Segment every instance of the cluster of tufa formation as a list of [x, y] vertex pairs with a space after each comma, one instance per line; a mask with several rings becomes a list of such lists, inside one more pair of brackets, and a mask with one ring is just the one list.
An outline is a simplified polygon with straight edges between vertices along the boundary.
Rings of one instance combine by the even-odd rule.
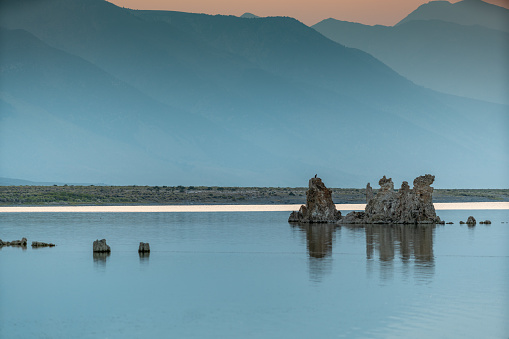
[[320, 178], [315, 177], [309, 180], [309, 188], [306, 193], [307, 197], [306, 205], [302, 205], [299, 211], [292, 212], [289, 218], [288, 222], [313, 223], [338, 223], [341, 219], [341, 212], [337, 210], [332, 200], [331, 190], [326, 187]]
[[27, 238], [23, 238], [20, 240], [9, 241], [5, 242], [0, 239], [0, 247], [5, 246], [9, 246], [26, 247], [27, 245]]
[[417, 177], [413, 182], [413, 189], [411, 189], [407, 182], [403, 181], [400, 189], [396, 192], [391, 178], [382, 177], [379, 182], [380, 188], [377, 194], [373, 195], [369, 182], [366, 190], [367, 204], [364, 213], [354, 212], [347, 215], [342, 222], [346, 223], [389, 224], [410, 224], [433, 223], [441, 223], [440, 219], [436, 214], [432, 201], [432, 195], [433, 189], [430, 185], [434, 182], [434, 176], [427, 173], [426, 175]]
[[[21, 247], [26, 248], [28, 242], [27, 238], [23, 238], [20, 240], [16, 240], [8, 242], [5, 242], [0, 239], [0, 247], [5, 246], [10, 246]], [[35, 241], [33, 241], [31, 245], [31, 246], [35, 248], [42, 247], [55, 247], [56, 245], [52, 243], [47, 243]]]
[[442, 223], [440, 219], [436, 214], [432, 201], [432, 195], [433, 189], [430, 185], [434, 182], [434, 175], [427, 174], [415, 178], [412, 189], [405, 180], [400, 189], [395, 191], [392, 179], [385, 176], [379, 181], [380, 189], [375, 196], [369, 182], [366, 188], [366, 196], [367, 204], [364, 212], [352, 212], [342, 217], [341, 212], [337, 211], [331, 196], [331, 191], [327, 189], [320, 178], [310, 178], [306, 205], [302, 205], [299, 211], [292, 212], [289, 218], [289, 222], [311, 223], [334, 223], [357, 224], [427, 224]]
[[[462, 221], [460, 221], [460, 224], [466, 224], [470, 226], [472, 226], [476, 225], [477, 221], [476, 220], [473, 216], [469, 216], [466, 222]], [[480, 221], [480, 224], [491, 224], [491, 222], [490, 220], [486, 220], [484, 221]]]

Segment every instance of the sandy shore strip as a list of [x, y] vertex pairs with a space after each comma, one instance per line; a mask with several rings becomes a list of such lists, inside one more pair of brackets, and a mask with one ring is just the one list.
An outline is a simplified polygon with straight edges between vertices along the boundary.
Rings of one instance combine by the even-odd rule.
[[[0, 207], [0, 213], [49, 212], [100, 213], [118, 212], [116, 213], [127, 212], [131, 213], [140, 212], [232, 212], [251, 212], [294, 211], [300, 208], [301, 204], [288, 204], [284, 205], [168, 205], [146, 206], [62, 206]], [[435, 203], [434, 205], [436, 210], [504, 210], [509, 209], [509, 202], [471, 202], [469, 203]], [[337, 209], [341, 211], [347, 211], [356, 210], [361, 211], [365, 209], [365, 204], [336, 204]]]

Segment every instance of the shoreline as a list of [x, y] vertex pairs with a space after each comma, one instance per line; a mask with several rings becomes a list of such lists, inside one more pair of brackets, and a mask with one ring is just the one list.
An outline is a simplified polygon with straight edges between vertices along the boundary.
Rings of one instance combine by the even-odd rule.
[[[289, 212], [299, 210], [301, 204], [273, 204], [269, 205], [153, 205], [149, 206], [145, 205], [131, 206], [20, 206], [0, 207], [0, 213], [164, 213], [187, 212], [270, 212]], [[434, 203], [435, 210], [509, 210], [509, 202], [463, 202], [459, 203]], [[336, 204], [336, 208], [341, 211], [363, 211], [367, 204]]]

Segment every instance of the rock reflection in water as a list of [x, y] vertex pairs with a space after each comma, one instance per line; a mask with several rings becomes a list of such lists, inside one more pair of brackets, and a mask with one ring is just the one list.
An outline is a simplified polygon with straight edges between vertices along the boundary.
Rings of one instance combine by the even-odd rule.
[[299, 223], [291, 225], [298, 227], [300, 231], [304, 232], [306, 236], [307, 247], [309, 255], [309, 267], [311, 280], [316, 281], [320, 281], [323, 276], [327, 273], [330, 273], [332, 268], [332, 256], [331, 258], [334, 235], [337, 225], [324, 223], [322, 224], [317, 224]]
[[94, 265], [97, 267], [104, 268], [106, 265], [107, 258], [111, 255], [110, 254], [109, 252], [93, 252], [93, 257]]
[[138, 252], [141, 265], [142, 264], [147, 264], [150, 256], [150, 252]]
[[[402, 270], [407, 273], [413, 265], [417, 279], [428, 280], [434, 273], [433, 235], [436, 225], [378, 224], [354, 225], [314, 224], [291, 224], [305, 234], [309, 258], [309, 264], [311, 279], [319, 281], [324, 274], [330, 272], [332, 268], [332, 251], [336, 229], [340, 230], [343, 227], [356, 232], [363, 232], [365, 236], [367, 266], [369, 270], [379, 266], [383, 280], [390, 278], [394, 273], [396, 263], [399, 258], [403, 265]], [[378, 259], [380, 265], [372, 265]]]
[[337, 226], [332, 224], [327, 224], [298, 224], [299, 228], [306, 233], [307, 247], [308, 247], [309, 255], [314, 258], [323, 258], [331, 254], [332, 250], [333, 238], [335, 230]]
[[373, 259], [374, 253], [378, 249], [380, 261], [386, 261], [393, 260], [395, 256], [398, 247], [402, 261], [407, 261], [414, 257], [416, 262], [433, 262], [434, 258], [433, 253], [433, 233], [434, 225], [365, 225], [366, 239], [366, 252], [368, 259]]
[[404, 266], [402, 270], [409, 269], [408, 265], [413, 262], [415, 266], [415, 272], [418, 278], [426, 280], [431, 277], [434, 273], [433, 234], [435, 225], [369, 225], [364, 225], [366, 236], [366, 256], [368, 260], [374, 259], [377, 251], [380, 263], [382, 277], [389, 278], [394, 272], [393, 264], [399, 250], [399, 256]]

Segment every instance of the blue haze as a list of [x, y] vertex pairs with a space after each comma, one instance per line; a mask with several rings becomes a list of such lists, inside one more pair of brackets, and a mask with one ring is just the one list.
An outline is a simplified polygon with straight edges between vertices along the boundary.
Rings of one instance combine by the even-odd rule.
[[448, 95], [417, 86], [365, 52], [338, 44], [292, 18], [245, 18], [156, 11], [134, 11], [117, 7], [103, 0], [7, 0], [0, 3], [0, 176], [42, 182], [77, 182], [150, 185], [301, 186], [316, 172], [332, 187], [363, 187], [368, 181], [375, 182], [384, 174], [399, 182], [427, 173], [436, 174], [436, 188], [504, 188], [509, 186], [509, 121], [508, 106]]

